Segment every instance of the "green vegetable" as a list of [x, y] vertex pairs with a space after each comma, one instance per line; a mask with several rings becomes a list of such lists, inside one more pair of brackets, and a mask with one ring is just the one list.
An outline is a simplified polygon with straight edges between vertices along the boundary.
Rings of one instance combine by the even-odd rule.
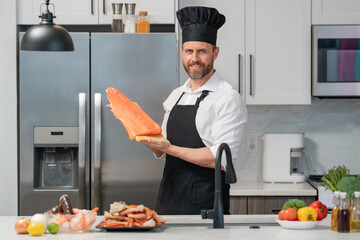
[[354, 191], [360, 191], [360, 180], [357, 178], [353, 176], [347, 176], [349, 177], [345, 177], [340, 180], [337, 185], [338, 190], [343, 192], [347, 192], [348, 196], [352, 196], [352, 195]]
[[285, 202], [282, 209], [294, 208], [296, 211], [300, 208], [305, 207], [307, 207], [307, 205], [303, 200], [295, 199], [290, 199], [286, 202]]
[[337, 186], [338, 182], [343, 178], [349, 175], [349, 171], [350, 172], [348, 168], [344, 166], [338, 166], [330, 169], [328, 171], [321, 179], [322, 180], [322, 184], [321, 185], [327, 189], [331, 190], [332, 192], [337, 191], [339, 190]]

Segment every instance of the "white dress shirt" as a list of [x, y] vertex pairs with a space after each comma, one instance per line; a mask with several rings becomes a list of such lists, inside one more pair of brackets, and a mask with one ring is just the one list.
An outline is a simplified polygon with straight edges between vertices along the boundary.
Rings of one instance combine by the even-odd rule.
[[[227, 82], [221, 79], [220, 78], [216, 71], [204, 85], [192, 92], [189, 85], [190, 79], [182, 86], [174, 90], [163, 104], [165, 113], [162, 125], [162, 133], [166, 139], [166, 128], [169, 116], [172, 109], [183, 92], [185, 92], [178, 104], [181, 105], [194, 105], [197, 99], [201, 94], [203, 90], [208, 90], [209, 94], [200, 103], [196, 116], [195, 124], [199, 135], [206, 147], [209, 147], [215, 158], [217, 153], [218, 148], [221, 143], [227, 143], [230, 147], [233, 160], [237, 158], [238, 152], [240, 149], [241, 141], [247, 121], [247, 112], [246, 107], [239, 93]], [[221, 163], [224, 168], [226, 167], [226, 159], [224, 154]]]

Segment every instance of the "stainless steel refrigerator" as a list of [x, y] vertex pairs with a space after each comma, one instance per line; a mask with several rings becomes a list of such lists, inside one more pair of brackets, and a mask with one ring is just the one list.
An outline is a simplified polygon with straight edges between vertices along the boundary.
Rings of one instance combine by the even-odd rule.
[[[151, 151], [143, 144], [130, 140], [126, 131], [107, 106], [108, 102], [105, 91], [109, 87], [116, 87], [133, 101], [137, 102], [146, 113], [160, 125], [164, 114], [162, 103], [173, 89], [178, 86], [176, 37], [174, 33], [127, 34], [115, 33], [71, 33], [75, 48], [75, 52], [57, 52], [19, 51], [19, 81], [18, 102], [19, 116], [18, 120], [19, 152], [19, 211], [19, 215], [30, 215], [41, 212], [57, 205], [62, 194], [68, 194], [74, 207], [83, 208], [99, 207], [101, 213], [109, 208], [110, 203], [121, 200], [131, 204], [143, 204], [151, 208], [155, 207], [156, 198], [164, 164], [162, 160], [155, 159]], [[20, 33], [20, 42], [24, 33]]]

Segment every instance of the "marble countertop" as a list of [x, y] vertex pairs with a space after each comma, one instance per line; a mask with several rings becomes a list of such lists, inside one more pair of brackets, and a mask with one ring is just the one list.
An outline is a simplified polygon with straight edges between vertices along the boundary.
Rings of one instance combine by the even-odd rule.
[[246, 182], [242, 181], [231, 185], [230, 192], [230, 196], [317, 196], [317, 191], [310, 184], [306, 182], [302, 183], [268, 183], [257, 181], [248, 181]]
[[[103, 230], [96, 229], [94, 226], [100, 222], [103, 217], [98, 217], [95, 224], [91, 229], [83, 233], [59, 233], [55, 235], [46, 233], [39, 237], [32, 237], [27, 234], [23, 235], [17, 234], [14, 229], [14, 223], [19, 217], [14, 216], [8, 217], [6, 216], [0, 217], [0, 239], [13, 240], [11, 239], [22, 240], [43, 240], [47, 239], [52, 240], [70, 240], [74, 239], [79, 240], [117, 239], [128, 240], [156, 240], [169, 239], [174, 240], [193, 239], [200, 240], [204, 239], [209, 240], [245, 239], [250, 240], [254, 239], [279, 240], [299, 240], [308, 239], [317, 240], [331, 239], [348, 240], [359, 239], [359, 233], [339, 233], [330, 231], [330, 215], [313, 229], [303, 230], [295, 230], [285, 229], [275, 223], [275, 219], [276, 215], [233, 215], [229, 216], [225, 216], [225, 229], [213, 229], [211, 220], [202, 220], [200, 216], [162, 216], [169, 221], [159, 228], [143, 232], [107, 232]], [[260, 228], [249, 228], [255, 225]]]

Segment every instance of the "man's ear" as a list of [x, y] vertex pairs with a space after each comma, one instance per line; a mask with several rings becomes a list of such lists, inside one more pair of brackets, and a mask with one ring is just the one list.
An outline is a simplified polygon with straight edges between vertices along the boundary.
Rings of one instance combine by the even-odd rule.
[[214, 59], [214, 62], [217, 58], [219, 53], [219, 47], [216, 47], [214, 51], [213, 61]]

